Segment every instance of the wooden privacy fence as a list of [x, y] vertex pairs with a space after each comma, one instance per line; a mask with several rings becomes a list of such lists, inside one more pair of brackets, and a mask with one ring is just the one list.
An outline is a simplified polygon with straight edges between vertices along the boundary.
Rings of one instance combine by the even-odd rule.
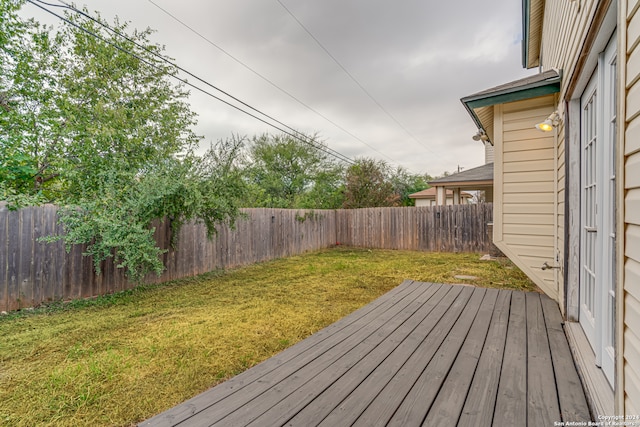
[[[455, 252], [488, 252], [491, 244], [487, 234], [487, 223], [492, 221], [492, 204], [482, 204], [420, 208], [379, 208], [347, 210], [242, 209], [247, 217], [239, 219], [234, 230], [224, 225], [212, 240], [207, 239], [205, 226], [197, 223], [187, 224], [181, 228], [177, 251], [169, 247], [170, 229], [167, 223], [156, 223], [155, 237], [159, 247], [169, 250], [162, 256], [166, 269], [161, 276], [149, 275], [145, 283], [155, 283], [200, 274], [217, 269], [240, 266], [329, 247], [336, 244], [373, 248]], [[95, 274], [92, 258], [83, 256], [84, 246], [76, 245], [67, 253], [63, 243], [41, 243], [38, 238], [63, 232], [57, 221], [57, 207], [52, 205], [10, 211], [0, 203], [0, 311], [10, 311], [51, 301], [91, 297], [132, 288], [136, 284], [127, 280], [122, 269], [116, 269], [112, 259], [102, 262], [100, 275]]]
[[493, 204], [469, 204], [467, 205], [437, 206], [412, 208], [374, 208], [336, 211], [337, 235], [340, 243], [358, 247], [439, 252], [489, 252], [491, 244], [487, 226], [493, 220]]

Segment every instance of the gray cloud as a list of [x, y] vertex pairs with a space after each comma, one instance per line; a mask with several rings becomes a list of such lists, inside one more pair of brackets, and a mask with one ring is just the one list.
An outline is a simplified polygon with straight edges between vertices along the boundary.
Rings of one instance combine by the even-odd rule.
[[[191, 0], [180, 2], [161, 0], [154, 1], [222, 48], [300, 100], [367, 143], [370, 147], [358, 141], [263, 80], [159, 10], [149, 0], [84, 0], [89, 10], [99, 10], [108, 20], [116, 15], [138, 28], [150, 27], [158, 30], [153, 39], [166, 47], [166, 52], [185, 68], [293, 127], [309, 133], [319, 132], [330, 146], [348, 156], [381, 158], [406, 167], [414, 172], [427, 172], [433, 175], [455, 170], [458, 165], [468, 168], [483, 164], [482, 146], [470, 139], [476, 129], [459, 101], [460, 97], [533, 73], [520, 68], [520, 4], [509, 0], [442, 2], [419, 0], [328, 0], [309, 2], [281, 0], [331, 53], [415, 138], [411, 137], [381, 110], [322, 50], [277, 1], [240, 0], [232, 1]], [[233, 133], [250, 136], [270, 130], [267, 126], [193, 91], [191, 102], [199, 117], [198, 131], [207, 142], [229, 137]], [[32, 6], [26, 5], [22, 13], [52, 23]]]

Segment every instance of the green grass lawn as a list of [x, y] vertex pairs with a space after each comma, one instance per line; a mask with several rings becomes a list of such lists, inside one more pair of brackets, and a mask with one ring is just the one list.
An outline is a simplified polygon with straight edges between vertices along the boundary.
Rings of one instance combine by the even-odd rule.
[[260, 362], [375, 299], [407, 279], [445, 283], [460, 283], [454, 275], [470, 275], [479, 278], [472, 283], [480, 286], [527, 290], [536, 289], [522, 272], [506, 261], [495, 262], [479, 261], [478, 254], [451, 254], [359, 249], [340, 247], [223, 272], [219, 272], [157, 286], [146, 287], [89, 301], [71, 303], [0, 317], [0, 425], [27, 426], [131, 425], [169, 408]]

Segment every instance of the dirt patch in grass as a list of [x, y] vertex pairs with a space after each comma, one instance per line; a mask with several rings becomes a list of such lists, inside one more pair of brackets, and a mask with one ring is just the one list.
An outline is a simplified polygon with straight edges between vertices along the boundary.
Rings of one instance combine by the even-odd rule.
[[407, 279], [429, 282], [458, 283], [456, 275], [476, 276], [473, 285], [526, 290], [536, 289], [525, 275], [507, 261], [492, 262], [480, 261], [478, 254], [447, 254], [339, 248], [332, 249], [137, 290], [87, 303], [37, 311], [27, 316], [0, 317], [0, 425], [15, 426], [51, 425], [62, 426], [93, 425], [131, 425], [169, 408], [260, 362], [375, 299]]

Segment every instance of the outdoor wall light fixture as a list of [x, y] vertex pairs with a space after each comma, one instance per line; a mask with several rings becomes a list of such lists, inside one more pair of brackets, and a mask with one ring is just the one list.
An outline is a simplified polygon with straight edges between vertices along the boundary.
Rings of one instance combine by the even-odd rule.
[[471, 138], [475, 141], [484, 141], [482, 142], [488, 141], [489, 137], [488, 136], [483, 129], [481, 129]]
[[560, 122], [560, 118], [558, 112], [554, 111], [548, 118], [542, 122], [535, 125], [538, 130], [545, 132], [549, 132], [558, 126]]

